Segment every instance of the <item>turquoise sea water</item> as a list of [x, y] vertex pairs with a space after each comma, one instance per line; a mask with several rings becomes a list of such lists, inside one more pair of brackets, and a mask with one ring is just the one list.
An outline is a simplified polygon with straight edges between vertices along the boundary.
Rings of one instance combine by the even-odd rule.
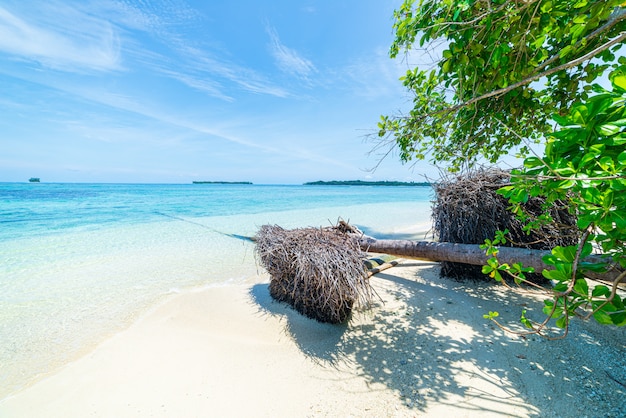
[[408, 238], [410, 230], [430, 228], [430, 201], [433, 191], [428, 187], [222, 185], [215, 184], [183, 185], [0, 183], [0, 399], [84, 353], [106, 337], [126, 327], [149, 307], [168, 295], [189, 289], [243, 282], [263, 273], [255, 262], [252, 243], [232, 235], [253, 236], [262, 224], [277, 224], [287, 228], [332, 225], [342, 216], [372, 236]]

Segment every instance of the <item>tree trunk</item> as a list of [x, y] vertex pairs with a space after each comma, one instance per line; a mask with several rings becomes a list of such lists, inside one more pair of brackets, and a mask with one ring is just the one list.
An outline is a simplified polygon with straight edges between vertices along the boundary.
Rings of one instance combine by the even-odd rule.
[[[488, 258], [478, 244], [464, 244], [444, 242], [436, 242], [401, 240], [379, 240], [369, 237], [365, 237], [360, 240], [360, 245], [363, 250], [368, 252], [383, 253], [399, 256], [434, 261], [444, 261], [462, 263], [474, 265], [485, 265]], [[520, 263], [525, 267], [533, 267], [536, 272], [552, 268], [542, 261], [542, 257], [551, 254], [550, 251], [510, 247], [498, 247], [498, 262], [510, 264]], [[617, 267], [605, 273], [598, 273], [589, 272], [585, 275], [596, 280], [612, 282], [625, 270]], [[597, 255], [593, 255], [586, 258], [586, 262], [602, 262], [607, 260]], [[621, 279], [622, 283], [626, 282], [626, 277]]]

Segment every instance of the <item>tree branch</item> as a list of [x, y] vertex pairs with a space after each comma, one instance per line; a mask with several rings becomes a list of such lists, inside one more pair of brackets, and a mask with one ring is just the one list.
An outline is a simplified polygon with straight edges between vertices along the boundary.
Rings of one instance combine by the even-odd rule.
[[[594, 31], [584, 38], [585, 43], [586, 42], [609, 30], [613, 27], [618, 23], [626, 18], [626, 9], [617, 9], [609, 18], [605, 24], [598, 28]], [[554, 62], [560, 58], [560, 54], [556, 54], [535, 68], [538, 70], [541, 70]], [[573, 48], [576, 49], [582, 45], [583, 39], [582, 39], [575, 44]]]
[[476, 97], [454, 106], [436, 113], [451, 113], [468, 106], [488, 98], [501, 95], [515, 89], [529, 84], [542, 78], [578, 65], [594, 57], [600, 53], [614, 45], [626, 40], [626, 32], [622, 32], [619, 36], [607, 42], [586, 54], [576, 59], [538, 74], [532, 76], [503, 88], [486, 93], [480, 96]]

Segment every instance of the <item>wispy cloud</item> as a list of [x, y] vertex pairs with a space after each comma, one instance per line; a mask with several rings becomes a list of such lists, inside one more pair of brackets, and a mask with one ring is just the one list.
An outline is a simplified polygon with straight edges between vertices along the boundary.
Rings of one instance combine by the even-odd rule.
[[[105, 71], [128, 69], [138, 70], [137, 63], [143, 70], [173, 79], [192, 89], [224, 101], [233, 101], [233, 86], [241, 91], [278, 97], [289, 97], [289, 92], [261, 73], [234, 62], [218, 50], [200, 44], [199, 39], [188, 38], [189, 29], [202, 24], [204, 16], [180, 0], [156, 0], [139, 4], [126, 0], [104, 0], [87, 3], [69, 1], [63, 2], [51, 1], [36, 4], [37, 12], [33, 13], [32, 6], [20, 5], [11, 9], [0, 6], [0, 50], [14, 59], [37, 62], [46, 67], [68, 72]], [[147, 46], [143, 35], [161, 44], [161, 49]]]
[[409, 67], [404, 63], [399, 60], [392, 60], [387, 56], [387, 52], [382, 49], [378, 49], [369, 53], [368, 55], [357, 58], [351, 63], [338, 71], [337, 78], [342, 85], [351, 87], [355, 94], [369, 100], [373, 100], [380, 99], [384, 97], [402, 97], [406, 95], [406, 90], [403, 86], [399, 78], [404, 75]]
[[224, 86], [220, 83], [207, 77], [193, 75], [188, 72], [182, 72], [168, 68], [161, 68], [159, 71], [163, 74], [182, 83], [188, 87], [224, 101], [233, 102], [234, 98], [224, 92]]
[[[292, 161], [297, 160], [344, 168], [351, 167], [341, 159], [337, 159], [313, 152], [307, 148], [306, 141], [302, 142], [289, 140], [279, 141], [274, 135], [271, 141], [258, 133], [259, 129], [246, 127], [224, 128], [230, 122], [222, 120], [195, 120], [167, 109], [150, 106], [126, 95], [117, 94], [98, 89], [66, 85], [62, 90], [90, 103], [104, 105], [123, 113], [128, 120], [132, 120], [132, 114], [144, 117], [159, 123], [159, 130], [151, 134], [136, 134], [129, 135], [126, 128], [114, 135], [129, 141], [136, 141], [138, 137], [151, 138], [162, 143], [171, 141], [174, 136], [181, 138], [191, 134], [200, 134], [207, 141], [224, 141], [240, 145], [246, 148], [270, 155], [283, 157]], [[112, 133], [111, 127], [107, 127], [107, 134], [98, 133], [101, 129], [97, 127], [96, 132], [87, 135], [91, 125], [80, 124], [67, 120], [65, 124], [71, 124], [73, 130], [84, 129], [83, 136], [89, 136], [95, 139], [102, 140]], [[168, 135], [161, 135], [164, 129], [168, 131]], [[105, 122], [100, 126], [108, 126]], [[183, 144], [176, 145], [182, 148]], [[236, 126], [238, 123], [230, 123]]]
[[[53, 11], [44, 10], [38, 16], [40, 20], [32, 20], [31, 15], [14, 13], [0, 6], [0, 50], [16, 58], [38, 62], [47, 67], [75, 72], [81, 72], [87, 70], [107, 71], [120, 69], [120, 48], [119, 39], [115, 30], [109, 22], [81, 13], [76, 10], [60, 6]], [[46, 11], [54, 12], [54, 16], [45, 13]]]
[[[218, 78], [236, 85], [242, 90], [258, 94], [264, 94], [279, 97], [285, 97], [289, 96], [288, 91], [272, 82], [262, 75], [255, 71], [232, 62], [228, 60], [216, 57], [208, 51], [185, 44], [181, 42], [175, 47], [184, 62], [185, 72], [193, 78], [198, 79], [213, 79]], [[222, 95], [222, 98], [228, 98], [228, 95]], [[212, 84], [217, 85], [215, 81]], [[178, 68], [181, 67], [179, 63]]]
[[153, 0], [140, 2], [125, 0], [100, 0], [77, 7], [87, 7], [91, 13], [114, 22], [122, 27], [147, 33], [165, 38], [175, 35], [170, 29], [197, 23], [202, 19], [201, 15], [184, 1], [178, 0]]
[[267, 31], [270, 37], [270, 51], [276, 61], [276, 65], [284, 72], [302, 79], [308, 80], [311, 75], [317, 72], [315, 65], [309, 60], [303, 57], [296, 51], [285, 46], [281, 41], [276, 30], [267, 24]]
[[236, 63], [224, 56], [218, 49], [206, 45], [207, 40], [190, 39], [187, 34], [191, 28], [205, 24], [203, 15], [179, 0], [156, 0], [142, 4], [140, 9], [135, 3], [126, 0], [96, 3], [92, 7], [92, 12], [105, 16], [119, 26], [130, 30], [143, 32], [165, 47], [179, 59], [172, 60], [152, 51], [147, 51], [134, 39], [126, 39], [125, 52], [142, 62], [150, 70], [176, 80], [191, 88], [221, 100], [234, 101], [233, 95], [224, 92], [232, 90], [232, 83], [243, 91], [285, 98], [289, 95], [287, 91], [256, 71]]

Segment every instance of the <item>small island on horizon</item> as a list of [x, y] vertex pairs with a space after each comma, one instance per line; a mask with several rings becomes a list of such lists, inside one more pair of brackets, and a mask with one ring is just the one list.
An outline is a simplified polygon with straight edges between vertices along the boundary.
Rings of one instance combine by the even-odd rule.
[[192, 184], [239, 184], [244, 184], [249, 185], [254, 184], [251, 182], [244, 182], [246, 181], [240, 182], [239, 182], [219, 181], [192, 181]]
[[421, 186], [419, 187], [431, 186], [431, 183], [427, 182], [412, 182], [390, 181], [370, 181], [354, 180], [340, 181], [335, 180], [331, 181], [323, 181], [307, 182], [302, 185], [340, 185], [363, 186]]

